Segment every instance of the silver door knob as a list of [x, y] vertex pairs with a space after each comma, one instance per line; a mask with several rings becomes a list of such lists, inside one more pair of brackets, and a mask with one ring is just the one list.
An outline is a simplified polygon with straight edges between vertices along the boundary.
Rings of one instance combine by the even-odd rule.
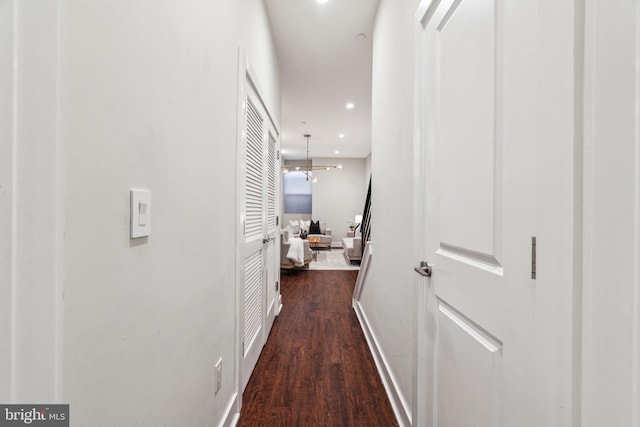
[[430, 266], [429, 265], [427, 261], [421, 261], [419, 267], [415, 267], [414, 270], [415, 271], [422, 276], [426, 277], [430, 277], [432, 274], [432, 267]]

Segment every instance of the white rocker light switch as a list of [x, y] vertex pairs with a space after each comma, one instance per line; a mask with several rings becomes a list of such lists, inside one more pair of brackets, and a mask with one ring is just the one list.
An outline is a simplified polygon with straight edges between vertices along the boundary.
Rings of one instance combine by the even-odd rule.
[[145, 237], [150, 235], [150, 211], [151, 193], [146, 190], [141, 190], [133, 189], [130, 191], [131, 199], [131, 217], [130, 238], [136, 238]]

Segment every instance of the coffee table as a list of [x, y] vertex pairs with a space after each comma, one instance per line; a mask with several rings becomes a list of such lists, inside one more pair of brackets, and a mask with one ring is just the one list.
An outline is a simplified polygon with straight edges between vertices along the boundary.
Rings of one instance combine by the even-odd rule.
[[318, 250], [320, 246], [320, 237], [315, 237], [311, 236], [313, 237], [307, 237], [311, 250], [312, 248], [313, 254], [313, 259], [317, 260], [318, 252]]

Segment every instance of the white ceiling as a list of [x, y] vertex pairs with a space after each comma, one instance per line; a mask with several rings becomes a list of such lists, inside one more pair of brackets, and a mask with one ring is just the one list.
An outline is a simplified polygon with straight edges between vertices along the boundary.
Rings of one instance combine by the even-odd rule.
[[[314, 0], [264, 0], [270, 21], [280, 63], [282, 96], [281, 141], [283, 159], [301, 159], [306, 157], [306, 141], [303, 135], [311, 133], [309, 157], [366, 157], [370, 152], [371, 126], [371, 65], [373, 21], [379, 0], [329, 0], [323, 5]], [[356, 106], [351, 110], [345, 109], [348, 101]], [[366, 34], [366, 38], [358, 37], [360, 33]], [[339, 134], [344, 134], [345, 138], [339, 138]]]

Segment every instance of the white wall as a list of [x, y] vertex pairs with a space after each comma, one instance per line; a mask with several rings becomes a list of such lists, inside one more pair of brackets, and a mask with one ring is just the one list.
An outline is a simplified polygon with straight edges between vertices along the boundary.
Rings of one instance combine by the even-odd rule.
[[277, 126], [281, 126], [280, 120], [281, 112], [280, 93], [281, 89], [280, 80], [280, 72], [274, 40], [272, 35], [264, 1], [256, 0], [243, 0], [239, 3], [243, 4], [242, 15], [238, 24], [247, 29], [242, 34], [242, 42], [249, 65], [258, 77], [259, 88], [269, 111]]
[[[0, 60], [9, 61], [12, 9], [18, 3], [18, 86], [12, 85], [10, 67], [0, 67], [0, 154], [0, 199], [17, 201], [0, 209], [0, 313], [0, 401], [71, 403], [73, 425], [219, 425], [235, 396], [236, 309], [234, 235], [236, 192], [234, 179], [237, 133], [238, 46], [242, 45], [274, 114], [279, 121], [279, 70], [262, 0], [174, 1], [82, 2], [45, 0], [30, 2], [0, 1]], [[129, 240], [129, 188], [144, 187], [152, 191], [152, 232], [150, 238]], [[11, 143], [12, 104], [4, 95], [13, 87], [17, 96], [17, 143]], [[224, 360], [222, 390], [213, 397], [213, 364], [221, 356]], [[13, 274], [9, 285], [3, 279]]]
[[365, 177], [364, 175], [365, 183], [365, 193], [368, 189], [369, 181], [371, 177], [371, 162], [372, 164], [371, 154], [370, 154], [366, 157], [365, 162]]
[[412, 322], [413, 318], [412, 285], [413, 263], [412, 256], [413, 188], [412, 184], [413, 116], [414, 47], [413, 31], [415, 24], [413, 17], [418, 0], [381, 0], [375, 20], [373, 45], [372, 148], [371, 159], [372, 181], [372, 237], [374, 256], [360, 302], [387, 363], [406, 412], [410, 414], [412, 397]]
[[333, 169], [329, 171], [321, 170], [314, 171], [314, 177], [318, 177], [318, 182], [313, 184], [312, 211], [313, 220], [325, 221], [327, 225], [332, 231], [332, 241], [338, 244], [346, 234], [348, 227], [348, 220], [355, 220], [355, 215], [363, 213], [364, 204], [366, 196], [365, 173], [365, 159], [349, 158], [313, 158], [313, 165], [329, 165], [342, 164], [342, 169]]

